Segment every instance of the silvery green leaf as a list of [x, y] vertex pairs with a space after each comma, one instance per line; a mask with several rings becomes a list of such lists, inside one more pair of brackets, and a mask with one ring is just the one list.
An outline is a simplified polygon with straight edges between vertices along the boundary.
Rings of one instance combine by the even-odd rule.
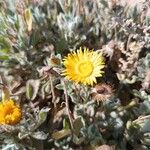
[[31, 79], [32, 80], [28, 80], [26, 84], [26, 95], [28, 99], [34, 100], [36, 97], [37, 96], [40, 84], [40, 81], [39, 80], [35, 80]]
[[19, 132], [18, 137], [20, 140], [25, 139], [29, 134], [30, 133]]
[[49, 108], [43, 109], [45, 108], [41, 109], [38, 116], [38, 120], [41, 125], [44, 121], [45, 121], [47, 117], [47, 113], [48, 113], [50, 109]]
[[6, 146], [1, 149], [4, 150], [19, 150], [19, 148], [17, 148], [16, 144], [7, 144]]
[[55, 87], [60, 90], [63, 90], [64, 88], [65, 87], [61, 84], [57, 84]]
[[65, 129], [69, 129], [69, 123], [65, 118], [63, 121], [63, 128]]
[[36, 139], [41, 140], [46, 140], [48, 136], [48, 134], [47, 134], [42, 131], [39, 131], [31, 133], [31, 136]]
[[83, 119], [82, 117], [78, 117], [78, 119], [77, 117], [73, 123], [74, 128], [74, 132], [76, 136], [79, 136], [81, 128], [84, 126]]
[[147, 133], [145, 132], [150, 132], [150, 119], [148, 120], [146, 120], [141, 130], [142, 132]]
[[79, 145], [80, 144], [83, 142], [84, 142], [85, 138], [83, 137], [77, 137], [75, 134], [73, 137], [73, 141], [74, 143]]
[[3, 60], [8, 60], [9, 58], [9, 56], [5, 55], [1, 55], [0, 53], [0, 60], [5, 61]]
[[142, 143], [147, 146], [150, 146], [150, 132], [148, 132], [144, 134], [144, 138], [142, 139]]
[[56, 139], [57, 140], [58, 140], [67, 136], [71, 134], [71, 130], [69, 129], [62, 129], [64, 130], [57, 131], [52, 134], [52, 138]]
[[143, 115], [148, 114], [150, 113], [150, 101], [144, 101], [140, 106], [140, 110], [139, 108], [140, 111]]

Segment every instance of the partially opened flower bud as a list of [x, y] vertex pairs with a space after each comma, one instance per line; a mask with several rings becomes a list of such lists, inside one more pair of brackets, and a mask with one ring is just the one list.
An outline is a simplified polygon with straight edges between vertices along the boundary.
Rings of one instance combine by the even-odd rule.
[[96, 101], [105, 101], [111, 98], [112, 95], [113, 97], [113, 90], [111, 86], [107, 84], [98, 84], [93, 88], [92, 89], [92, 98]]

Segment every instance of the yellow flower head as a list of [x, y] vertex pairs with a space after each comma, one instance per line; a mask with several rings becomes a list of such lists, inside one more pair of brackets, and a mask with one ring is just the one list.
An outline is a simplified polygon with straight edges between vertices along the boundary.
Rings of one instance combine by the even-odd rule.
[[73, 52], [69, 54], [68, 55], [68, 56], [64, 58], [64, 66], [67, 67], [63, 71], [62, 75], [66, 76], [67, 79], [72, 80], [77, 83], [82, 83], [86, 85], [93, 85], [93, 83], [96, 83], [96, 77], [101, 77], [104, 72], [104, 71], [100, 70], [104, 68], [104, 62], [103, 58], [101, 54], [95, 51], [91, 51], [87, 48], [84, 48], [83, 52], [81, 47], [77, 52]]
[[0, 124], [4, 124], [13, 125], [17, 124], [21, 119], [22, 114], [21, 111], [20, 107], [17, 105], [16, 105], [14, 101], [10, 99], [11, 100], [3, 100], [0, 104]]

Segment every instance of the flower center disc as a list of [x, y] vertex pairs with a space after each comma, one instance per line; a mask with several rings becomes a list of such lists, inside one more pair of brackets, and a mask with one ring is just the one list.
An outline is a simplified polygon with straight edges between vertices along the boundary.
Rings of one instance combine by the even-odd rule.
[[85, 77], [90, 76], [93, 71], [93, 66], [91, 62], [83, 62], [78, 65], [78, 70], [81, 76]]
[[5, 111], [5, 115], [6, 117], [13, 114], [14, 112], [15, 111], [11, 108], [7, 108]]

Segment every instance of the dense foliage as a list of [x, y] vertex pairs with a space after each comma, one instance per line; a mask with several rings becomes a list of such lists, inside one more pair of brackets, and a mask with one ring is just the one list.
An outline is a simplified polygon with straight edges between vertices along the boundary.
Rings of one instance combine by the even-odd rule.
[[[17, 104], [12, 103], [12, 107], [20, 108], [22, 117], [17, 124], [7, 124], [4, 120], [0, 122], [0, 149], [5, 150], [51, 150], [85, 150], [101, 150], [105, 149], [112, 150], [146, 150], [150, 149], [150, 4], [149, 0], [136, 0], [135, 2], [127, 0], [60, 0], [0, 0], [0, 76], [1, 100], [0, 115], [12, 112], [5, 111], [8, 107], [4, 108], [3, 103], [10, 103], [5, 101], [12, 99]], [[70, 53], [75, 51], [81, 47], [86, 47], [95, 52], [102, 54], [105, 60], [105, 66], [102, 67], [104, 72], [102, 77], [98, 78], [93, 86], [75, 82], [62, 76], [62, 71], [65, 67], [63, 62], [65, 57]], [[76, 63], [72, 62], [73, 66]], [[73, 75], [76, 81], [75, 75]]]

